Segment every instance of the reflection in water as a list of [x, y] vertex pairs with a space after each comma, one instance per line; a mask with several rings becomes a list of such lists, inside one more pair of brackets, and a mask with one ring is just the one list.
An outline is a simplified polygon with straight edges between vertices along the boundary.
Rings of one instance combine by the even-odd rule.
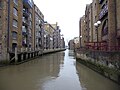
[[[74, 53], [71, 51], [66, 50], [65, 52], [60, 52], [43, 56], [37, 59], [27, 62], [23, 64], [14, 66], [10, 66], [3, 68], [0, 69], [0, 90], [118, 90], [119, 87], [114, 83], [103, 77], [93, 71], [89, 69], [77, 62], [76, 61], [74, 57]], [[105, 82], [106, 84], [104, 85], [101, 83]], [[77, 67], [77, 71], [76, 69]], [[84, 88], [81, 88], [82, 87]]]
[[20, 65], [14, 66], [10, 66], [4, 69], [1, 69], [0, 72], [0, 90], [45, 90], [41, 87], [45, 84], [43, 83], [51, 80], [57, 78], [60, 71], [60, 67], [61, 61], [63, 65], [64, 55], [64, 53], [63, 52], [59, 53], [53, 54], [47, 55], [46, 55], [38, 59], [30, 61]]
[[73, 56], [69, 57], [68, 53], [70, 54], [71, 53], [72, 54], [74, 53], [72, 52], [69, 53], [69, 52], [68, 49], [65, 53], [64, 62], [64, 64], [62, 64], [62, 68], [61, 68], [59, 73], [59, 77], [44, 84], [44, 90], [81, 90], [81, 88], [78, 76], [76, 73], [75, 63], [75, 59], [73, 59]]

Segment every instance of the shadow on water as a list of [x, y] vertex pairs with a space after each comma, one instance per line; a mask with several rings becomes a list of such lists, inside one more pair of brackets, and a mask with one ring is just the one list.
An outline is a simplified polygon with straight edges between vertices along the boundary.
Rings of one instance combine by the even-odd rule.
[[97, 73], [87, 67], [83, 65], [78, 62], [76, 62], [76, 69], [77, 69], [80, 81], [83, 88], [86, 88], [86, 90], [120, 90], [120, 86], [117, 84], [108, 79]]

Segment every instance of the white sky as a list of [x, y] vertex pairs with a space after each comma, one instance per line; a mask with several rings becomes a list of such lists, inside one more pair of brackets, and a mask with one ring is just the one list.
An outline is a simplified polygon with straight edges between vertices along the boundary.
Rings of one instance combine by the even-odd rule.
[[67, 41], [69, 41], [69, 40], [79, 36], [79, 21], [80, 17], [82, 17], [84, 15], [85, 11], [86, 4], [88, 4], [92, 2], [92, 0], [33, 0], [35, 4], [39, 7], [40, 11], [44, 14], [45, 19], [44, 20], [51, 24], [56, 24], [54, 23], [58, 22], [58, 26], [59, 24], [61, 30], [61, 34], [63, 34], [65, 38], [66, 44], [67, 46]]

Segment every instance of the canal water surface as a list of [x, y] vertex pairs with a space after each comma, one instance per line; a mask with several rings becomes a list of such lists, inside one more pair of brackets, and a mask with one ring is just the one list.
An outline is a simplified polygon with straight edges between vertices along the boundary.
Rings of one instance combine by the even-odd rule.
[[13, 66], [9, 66], [0, 68], [0, 90], [120, 90], [120, 86], [108, 79], [102, 76], [76, 61], [74, 57], [73, 51], [66, 50], [66, 51], [55, 53], [42, 56], [41, 57], [36, 59], [19, 65]]

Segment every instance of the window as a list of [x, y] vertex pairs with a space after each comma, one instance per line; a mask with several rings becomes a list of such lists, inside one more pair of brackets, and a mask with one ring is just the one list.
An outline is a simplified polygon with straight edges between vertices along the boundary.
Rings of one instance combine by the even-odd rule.
[[13, 1], [17, 6], [18, 4], [18, 0], [13, 0]]
[[16, 46], [17, 48], [17, 44], [16, 43], [12, 43], [12, 50], [14, 53]]
[[0, 0], [0, 8], [3, 8], [3, 2]]
[[95, 9], [96, 7], [96, 2], [95, 4]]
[[32, 22], [30, 20], [30, 25], [32, 28]]
[[120, 46], [120, 38], [117, 39], [118, 43], [118, 46]]
[[2, 51], [2, 44], [0, 42], [0, 54]]
[[0, 8], [2, 8], [2, 2], [0, 0]]
[[104, 9], [105, 5], [106, 4], [103, 4], [102, 9]]
[[102, 27], [102, 36], [104, 36], [108, 34], [108, 20], [105, 20]]
[[13, 8], [13, 14], [17, 16], [17, 12], [18, 12], [16, 8]]
[[2, 27], [2, 21], [0, 16], [0, 30]]
[[14, 19], [13, 20], [13, 26], [16, 27], [17, 27], [18, 23], [18, 21]]
[[32, 14], [30, 13], [29, 17], [32, 18]]
[[12, 33], [12, 37], [13, 39], [17, 39], [17, 33], [13, 31]]
[[0, 33], [0, 41], [2, 41], [2, 33]]

